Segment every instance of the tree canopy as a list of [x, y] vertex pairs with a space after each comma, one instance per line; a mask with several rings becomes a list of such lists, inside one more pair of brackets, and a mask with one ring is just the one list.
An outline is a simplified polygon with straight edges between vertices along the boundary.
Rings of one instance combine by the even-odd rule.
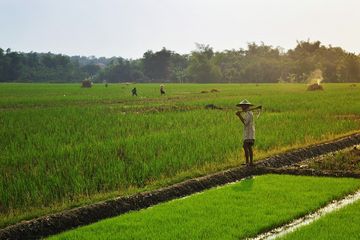
[[339, 47], [325, 46], [319, 41], [313, 42], [309, 41], [298, 41], [296, 47], [285, 52], [282, 48], [263, 44], [249, 43], [246, 49], [230, 50], [219, 52], [214, 51], [209, 45], [201, 44], [196, 44], [196, 49], [189, 54], [180, 54], [164, 48], [156, 52], [150, 50], [146, 51], [141, 59], [125, 59], [120, 57], [104, 58], [77, 56], [70, 56], [48, 53], [24, 53], [0, 49], [0, 82], [77, 82], [90, 77], [96, 82], [146, 82], [175, 82], [179, 83], [188, 82], [208, 83], [212, 82], [243, 83], [308, 82], [314, 71], [321, 71], [323, 82], [360, 82], [360, 56], [346, 51]]

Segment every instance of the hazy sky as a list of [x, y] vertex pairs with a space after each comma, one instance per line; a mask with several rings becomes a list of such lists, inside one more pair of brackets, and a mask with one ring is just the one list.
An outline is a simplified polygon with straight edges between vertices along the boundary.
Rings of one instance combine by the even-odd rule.
[[4, 49], [10, 48], [14, 51], [28, 51], [61, 53], [69, 55], [121, 56], [125, 58], [140, 58], [146, 50], [157, 51], [164, 47], [179, 53], [189, 53], [195, 49], [195, 42], [199, 43], [208, 44], [217, 50], [246, 48], [247, 42], [263, 43], [274, 46], [280, 46], [286, 49], [293, 48], [298, 40], [319, 40], [326, 45], [339, 46], [351, 52], [360, 53], [360, 0], [354, 0], [0, 0], [0, 47]]

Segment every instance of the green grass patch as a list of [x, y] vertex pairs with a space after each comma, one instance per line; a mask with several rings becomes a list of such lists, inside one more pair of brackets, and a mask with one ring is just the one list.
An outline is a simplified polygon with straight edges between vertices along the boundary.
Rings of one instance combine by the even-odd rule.
[[359, 224], [360, 220], [360, 200], [350, 205], [321, 217], [320, 219], [309, 225], [301, 227], [293, 232], [288, 234], [280, 239], [287, 240], [285, 239], [292, 240], [302, 239], [305, 240], [309, 239], [324, 240], [340, 239], [355, 240], [360, 239], [360, 228]]
[[336, 153], [330, 154], [319, 158], [314, 161], [309, 162], [308, 168], [309, 167], [310, 168], [324, 170], [338, 170], [347, 171], [360, 172], [360, 146], [356, 146], [358, 147], [354, 147], [343, 150]]
[[214, 188], [186, 198], [176, 200], [139, 211], [136, 211], [63, 233], [49, 239], [237, 239], [254, 236], [262, 232], [283, 224], [323, 206], [328, 202], [352, 192], [360, 187], [360, 180], [290, 176], [282, 175], [258, 176], [219, 188]]
[[[256, 122], [256, 131], [255, 156], [256, 160], [281, 151], [311, 144], [360, 130], [360, 88], [352, 88], [347, 84], [324, 84], [324, 92], [308, 92], [304, 84], [166, 84], [166, 96], [159, 96], [159, 84], [136, 84], [139, 96], [133, 98], [130, 93], [134, 85], [110, 84], [107, 89], [102, 85], [95, 85], [90, 89], [81, 88], [79, 84], [0, 84], [0, 183], [0, 226], [39, 215], [119, 195], [129, 194], [166, 185], [193, 177], [240, 165], [244, 161], [242, 149], [242, 125], [234, 113], [236, 109], [235, 104], [244, 98], [254, 103], [264, 105], [264, 111]], [[216, 104], [225, 110], [204, 110], [205, 104]], [[221, 92], [201, 94], [202, 90], [218, 89]]]

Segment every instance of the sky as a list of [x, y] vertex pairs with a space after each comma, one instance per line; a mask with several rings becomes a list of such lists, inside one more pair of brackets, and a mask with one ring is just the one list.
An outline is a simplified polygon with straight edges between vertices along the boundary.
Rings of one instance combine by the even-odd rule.
[[297, 42], [302, 40], [319, 41], [325, 45], [339, 46], [348, 51], [360, 54], [360, 0], [354, 0], [170, 0], [0, 0], [0, 48], [5, 49], [9, 48], [13, 51], [30, 52], [48, 52], [75, 55], [104, 57], [120, 56], [124, 58], [134, 59], [141, 58], [146, 50], [160, 51], [163, 47], [181, 54], [187, 54], [196, 49], [195, 43], [207, 44], [217, 51], [246, 48], [247, 44], [252, 42], [281, 47], [285, 50], [295, 47]]

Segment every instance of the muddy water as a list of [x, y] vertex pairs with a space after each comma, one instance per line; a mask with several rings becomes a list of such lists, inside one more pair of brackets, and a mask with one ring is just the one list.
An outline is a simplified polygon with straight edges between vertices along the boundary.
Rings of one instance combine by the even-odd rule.
[[305, 225], [307, 225], [317, 220], [324, 215], [337, 210], [357, 201], [360, 200], [360, 190], [355, 193], [348, 196], [340, 200], [334, 201], [322, 208], [311, 214], [309, 214], [301, 218], [297, 219], [290, 223], [280, 227], [271, 230], [262, 234], [261, 234], [254, 238], [250, 238], [253, 240], [261, 240], [265, 239], [268, 240], [277, 238], [289, 233]]

